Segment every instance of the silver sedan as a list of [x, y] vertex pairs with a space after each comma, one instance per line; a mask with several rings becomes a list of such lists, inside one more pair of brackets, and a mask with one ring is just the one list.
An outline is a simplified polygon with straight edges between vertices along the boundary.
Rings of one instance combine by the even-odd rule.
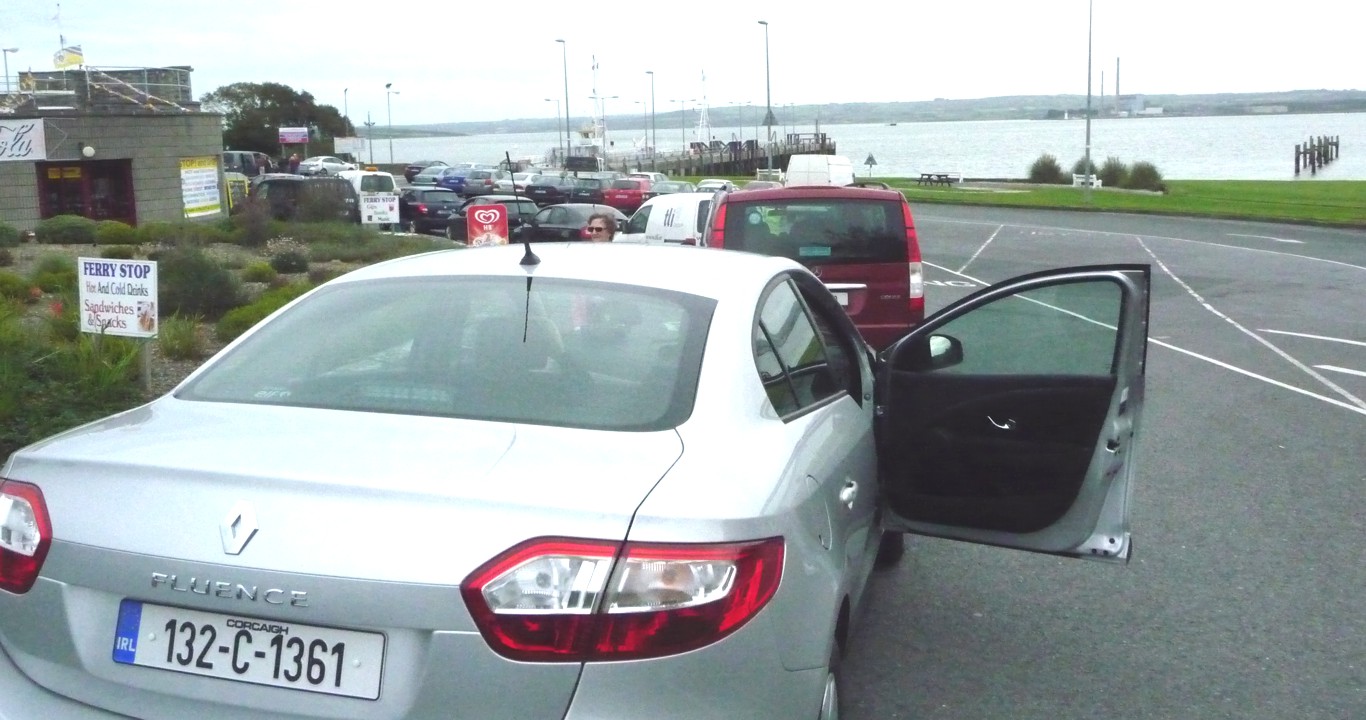
[[319, 287], [241, 336], [164, 398], [22, 449], [0, 474], [0, 719], [239, 718], [837, 718], [841, 655], [873, 567], [897, 561], [903, 531], [1074, 557], [1121, 561], [1129, 558], [1128, 491], [1143, 391], [1149, 271], [1145, 265], [1071, 268], [1009, 280], [948, 307], [880, 356], [873, 355], [820, 279], [790, 260], [721, 250], [616, 244], [558, 243], [437, 252], [369, 266]]

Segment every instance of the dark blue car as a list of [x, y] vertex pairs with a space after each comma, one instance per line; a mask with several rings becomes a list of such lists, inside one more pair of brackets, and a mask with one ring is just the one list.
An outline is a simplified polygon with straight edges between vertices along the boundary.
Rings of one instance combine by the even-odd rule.
[[468, 174], [473, 171], [473, 168], [465, 167], [449, 167], [442, 171], [440, 175], [437, 177], [435, 185], [438, 187], [449, 189], [458, 193], [462, 192]]

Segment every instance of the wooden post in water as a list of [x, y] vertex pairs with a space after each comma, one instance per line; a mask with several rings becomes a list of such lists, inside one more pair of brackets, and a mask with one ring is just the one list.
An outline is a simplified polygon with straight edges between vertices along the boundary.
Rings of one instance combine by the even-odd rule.
[[1301, 169], [1302, 145], [1296, 143], [1294, 153], [1294, 176], [1299, 176]]

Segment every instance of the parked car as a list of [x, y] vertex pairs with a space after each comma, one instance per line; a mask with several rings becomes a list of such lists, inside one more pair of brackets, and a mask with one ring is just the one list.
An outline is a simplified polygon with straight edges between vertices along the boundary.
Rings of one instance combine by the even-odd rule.
[[415, 177], [424, 170], [434, 167], [446, 167], [448, 164], [440, 160], [418, 160], [408, 163], [405, 167], [403, 175], [407, 182], [413, 183]]
[[441, 173], [437, 176], [435, 183], [437, 186], [452, 190], [458, 193], [462, 192], [466, 177], [475, 169], [467, 167], [459, 167], [452, 166], [443, 169]]
[[594, 177], [579, 177], [574, 180], [573, 186], [570, 190], [567, 201], [575, 203], [604, 204], [604, 194], [609, 184], [607, 180]]
[[631, 216], [621, 232], [613, 240], [617, 242], [658, 243], [671, 243], [683, 245], [699, 245], [712, 202], [712, 196], [704, 193], [673, 193], [649, 199]]
[[399, 200], [400, 222], [405, 231], [420, 233], [446, 230], [452, 216], [464, 202], [458, 194], [449, 189], [423, 186], [409, 186], [400, 193]]
[[639, 178], [649, 181], [651, 185], [662, 182], [668, 182], [669, 178], [666, 174], [659, 172], [651, 172], [639, 171], [637, 172], [632, 172], [627, 175], [628, 178]]
[[683, 181], [664, 181], [666, 182], [652, 183], [649, 189], [645, 194], [647, 200], [650, 198], [668, 194], [679, 193], [690, 193], [698, 191], [696, 187], [693, 183]]
[[603, 202], [625, 212], [634, 212], [646, 200], [645, 196], [650, 187], [650, 181], [642, 178], [626, 178], [613, 181], [610, 187], [603, 194]]
[[274, 164], [271, 159], [265, 152], [247, 151], [230, 150], [222, 152], [223, 172], [234, 172], [253, 177], [272, 172], [274, 168]]
[[527, 185], [530, 180], [535, 177], [537, 173], [533, 172], [515, 172], [510, 175], [506, 175], [495, 180], [494, 184], [495, 192], [501, 194], [507, 194], [515, 191], [519, 193], [524, 193]]
[[270, 174], [251, 186], [250, 198], [267, 203], [272, 217], [279, 220], [297, 220], [312, 221], [335, 220], [360, 223], [359, 195], [350, 181], [336, 177], [312, 177], [290, 174]]
[[461, 194], [466, 197], [496, 193], [495, 182], [499, 177], [502, 171], [483, 168], [472, 168], [466, 175], [460, 190]]
[[617, 231], [624, 227], [627, 217], [618, 210], [605, 205], [566, 203], [562, 203], [542, 208], [513, 234], [514, 239], [530, 241], [584, 240], [588, 239], [584, 229], [590, 215], [599, 212], [610, 212], [617, 221]]
[[421, 170], [408, 181], [412, 185], [435, 185], [440, 176], [449, 169], [449, 165], [442, 164], [430, 166]]
[[539, 208], [533, 201], [521, 196], [496, 194], [479, 196], [465, 200], [450, 217], [446, 234], [448, 239], [464, 243], [468, 237], [468, 213], [472, 208], [496, 204], [506, 207], [510, 233], [539, 212]]
[[313, 156], [300, 161], [298, 168], [298, 174], [308, 176], [318, 176], [335, 175], [339, 172], [346, 170], [355, 170], [359, 169], [357, 165], [331, 156]]
[[745, 190], [749, 190], [770, 189], [784, 187], [783, 183], [770, 180], [752, 180], [745, 183], [741, 188]]
[[716, 179], [712, 178], [699, 181], [696, 185], [697, 191], [706, 192], [714, 192], [719, 191], [730, 192], [736, 190], [736, 187], [732, 181], [724, 179]]
[[543, 174], [535, 177], [529, 181], [526, 190], [526, 195], [531, 198], [539, 205], [544, 206], [568, 201], [569, 194], [573, 187], [575, 177], [550, 174]]
[[[893, 560], [903, 533], [1121, 563], [1131, 557], [1130, 497], [1144, 405], [1149, 269], [1131, 265], [1063, 269], [1012, 279], [949, 307], [874, 360], [833, 297], [808, 270], [790, 260], [732, 252], [590, 243], [539, 245], [529, 266], [519, 245], [426, 253], [361, 268], [322, 285], [257, 325], [159, 400], [19, 449], [0, 471], [0, 718], [433, 717], [582, 720], [645, 714], [658, 720], [836, 718], [843, 701], [841, 657], [857, 631], [873, 567]], [[1041, 597], [1010, 626], [1055, 604]]]
[[832, 289], [871, 346], [881, 351], [924, 319], [924, 282], [918, 238], [907, 199], [897, 191], [829, 186], [790, 187], [718, 194], [702, 237], [705, 245], [787, 257], [808, 266]]

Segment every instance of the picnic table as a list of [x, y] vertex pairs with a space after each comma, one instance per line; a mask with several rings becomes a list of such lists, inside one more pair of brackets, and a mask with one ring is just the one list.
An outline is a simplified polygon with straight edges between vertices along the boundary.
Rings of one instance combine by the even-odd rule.
[[948, 186], [961, 175], [957, 172], [921, 172], [916, 184], [941, 185]]

